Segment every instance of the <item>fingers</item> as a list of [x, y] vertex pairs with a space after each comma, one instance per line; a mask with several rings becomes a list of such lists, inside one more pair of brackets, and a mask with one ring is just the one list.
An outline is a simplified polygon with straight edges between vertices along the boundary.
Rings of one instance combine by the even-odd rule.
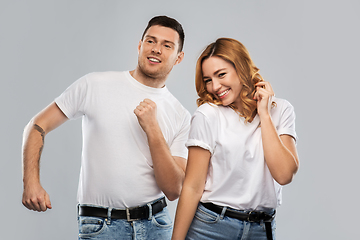
[[144, 99], [136, 108], [134, 111], [139, 123], [143, 130], [147, 133], [152, 129], [157, 126], [158, 126], [157, 120], [156, 105], [152, 100], [148, 99]]
[[52, 209], [50, 198], [48, 194], [46, 192], [45, 199], [45, 204], [46, 208], [51, 209]]
[[270, 98], [270, 97], [275, 95], [271, 85], [269, 82], [262, 81], [264, 82], [257, 82], [259, 83], [255, 84], [256, 90], [253, 99], [258, 101], [265, 97]]
[[145, 99], [135, 108], [134, 113], [138, 116], [142, 114], [144, 112], [156, 110], [156, 106], [155, 102], [151, 101], [153, 100], [147, 99]]
[[41, 212], [46, 211], [47, 209], [46, 202], [45, 204], [44, 198], [40, 197], [38, 198], [34, 198], [26, 200], [23, 203], [24, 206], [30, 210]]
[[41, 212], [43, 212], [47, 210], [52, 208], [49, 196], [46, 192], [45, 190], [43, 191], [42, 191], [37, 194], [30, 194], [24, 193], [22, 202], [24, 206], [30, 210]]

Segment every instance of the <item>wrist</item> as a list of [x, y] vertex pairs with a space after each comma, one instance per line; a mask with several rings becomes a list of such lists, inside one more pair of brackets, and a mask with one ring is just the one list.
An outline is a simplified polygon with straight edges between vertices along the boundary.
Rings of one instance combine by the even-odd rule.
[[36, 177], [34, 178], [24, 178], [23, 180], [23, 184], [24, 188], [31, 186], [35, 186], [37, 185], [41, 186], [40, 181], [40, 179]]
[[258, 112], [259, 117], [261, 121], [271, 120], [271, 115], [267, 112]]

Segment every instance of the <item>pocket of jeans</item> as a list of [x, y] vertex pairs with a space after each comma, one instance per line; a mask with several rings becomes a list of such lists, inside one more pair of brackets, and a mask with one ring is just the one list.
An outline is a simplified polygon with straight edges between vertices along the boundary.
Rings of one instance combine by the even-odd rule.
[[79, 221], [79, 235], [81, 238], [92, 237], [92, 236], [100, 234], [104, 229], [106, 225], [105, 220], [101, 218], [92, 217], [80, 216]]
[[163, 211], [160, 212], [156, 214], [152, 217], [152, 222], [158, 227], [164, 228], [168, 228], [172, 227], [172, 221], [168, 213], [168, 212], [163, 210]]
[[218, 222], [219, 218], [219, 214], [215, 213], [210, 210], [207, 209], [201, 205], [199, 205], [195, 214], [195, 217], [199, 220], [206, 223], [214, 223]]

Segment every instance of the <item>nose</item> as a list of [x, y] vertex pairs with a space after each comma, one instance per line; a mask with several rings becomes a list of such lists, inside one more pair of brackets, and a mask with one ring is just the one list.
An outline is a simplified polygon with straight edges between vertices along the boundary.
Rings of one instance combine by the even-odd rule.
[[161, 44], [154, 44], [153, 49], [152, 47], [152, 52], [153, 52], [157, 54], [161, 54]]
[[212, 79], [212, 86], [213, 90], [215, 93], [220, 90], [221, 86], [220, 82], [216, 79]]

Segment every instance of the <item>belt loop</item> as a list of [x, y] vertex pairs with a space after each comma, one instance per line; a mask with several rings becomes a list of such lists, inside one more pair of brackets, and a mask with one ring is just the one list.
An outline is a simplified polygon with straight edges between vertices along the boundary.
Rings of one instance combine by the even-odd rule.
[[78, 203], [77, 206], [77, 219], [79, 222], [80, 217], [79, 213], [80, 215], [80, 203]]
[[112, 208], [110, 207], [109, 206], [108, 210], [106, 222], [107, 222], [107, 225], [110, 225], [111, 223], [111, 216]]
[[225, 208], [224, 206], [220, 215], [220, 219], [223, 219], [227, 209], [226, 205]]
[[149, 215], [148, 220], [151, 220], [152, 218], [152, 204], [151, 203], [147, 203], [147, 204], [149, 211]]

